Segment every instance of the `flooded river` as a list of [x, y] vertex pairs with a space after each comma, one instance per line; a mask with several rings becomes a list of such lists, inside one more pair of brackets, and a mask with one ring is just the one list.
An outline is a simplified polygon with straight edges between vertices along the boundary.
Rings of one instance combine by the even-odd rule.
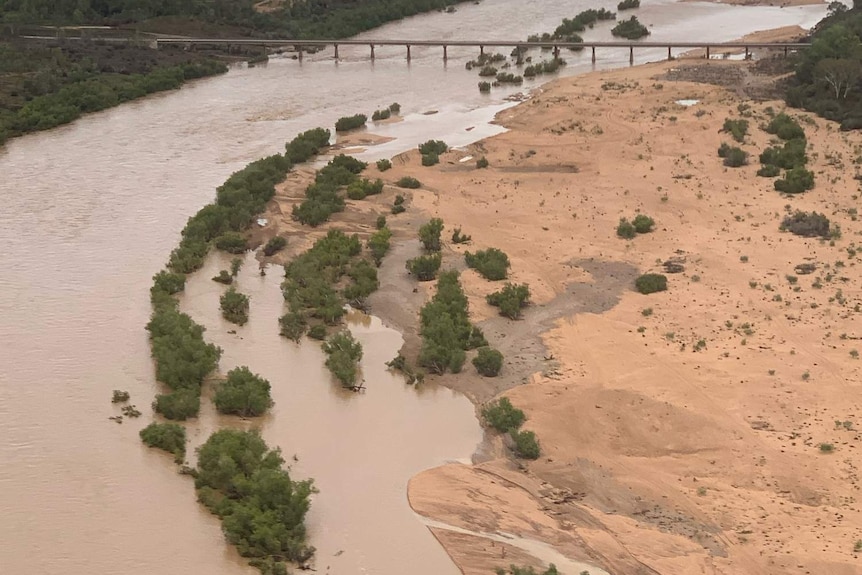
[[[188, 216], [212, 199], [215, 186], [251, 160], [277, 151], [300, 130], [333, 124], [337, 117], [400, 102], [406, 120], [373, 130], [397, 139], [365, 153], [367, 160], [390, 156], [432, 137], [458, 146], [500, 130], [487, 123], [514, 89], [479, 95], [476, 75], [463, 69], [473, 52], [451, 48], [446, 66], [438, 49], [414, 49], [409, 66], [401, 48], [378, 48], [376, 62], [369, 62], [363, 49], [342, 47], [338, 64], [325, 52], [304, 60], [274, 59], [265, 67], [235, 69], [226, 75], [100, 113], [58, 129], [13, 140], [0, 153], [0, 243], [3, 247], [0, 285], [0, 489], [0, 573], [60, 572], [66, 575], [165, 575], [254, 573], [222, 540], [218, 520], [197, 506], [191, 481], [177, 475], [169, 457], [142, 447], [137, 432], [151, 420], [149, 404], [157, 391], [144, 327], [150, 312], [148, 293], [151, 276], [162, 267]], [[406, 480], [414, 472], [451, 460], [468, 458], [481, 436], [470, 402], [443, 389], [408, 387], [382, 369], [399, 345], [399, 335], [367, 317], [350, 327], [365, 345], [366, 394], [342, 393], [324, 370], [319, 346], [309, 341], [298, 346], [276, 337], [280, 302], [278, 269], [261, 279], [250, 264], [240, 277], [240, 287], [252, 296], [251, 321], [233, 337], [218, 315], [217, 290], [208, 268], [191, 281], [182, 306], [209, 329], [209, 338], [225, 348], [222, 369], [244, 364], [271, 380], [276, 404], [272, 414], [256, 423], [270, 444], [281, 446], [298, 477], [314, 476], [319, 488], [310, 517], [311, 542], [319, 548], [318, 569], [348, 575], [356, 573], [440, 575], [457, 571], [406, 502]], [[612, 7], [610, 3], [488, 0], [460, 6], [455, 14], [430, 14], [387, 26], [364, 36], [398, 38], [518, 38], [548, 30], [587, 7]], [[647, 0], [638, 17], [652, 27], [652, 40], [728, 40], [756, 30], [794, 24], [810, 27], [825, 13], [825, 7], [751, 8]], [[118, 411], [110, 402], [111, 389], [127, 389], [145, 417], [118, 425], [107, 419]], [[190, 430], [195, 444], [216, 424], [237, 425], [236, 420], [217, 420], [210, 408]], [[589, 53], [567, 55], [566, 75], [590, 69]], [[627, 65], [628, 51], [599, 52], [599, 67]], [[637, 62], [664, 57], [662, 49], [636, 52]], [[585, 33], [586, 39], [610, 39], [605, 25]]]

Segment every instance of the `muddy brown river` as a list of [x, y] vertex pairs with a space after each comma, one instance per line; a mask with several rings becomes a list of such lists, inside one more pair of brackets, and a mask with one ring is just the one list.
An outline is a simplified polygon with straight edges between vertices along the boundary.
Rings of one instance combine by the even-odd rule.
[[[0, 351], [0, 574], [52, 572], [68, 575], [164, 575], [256, 573], [223, 541], [218, 520], [196, 504], [191, 480], [178, 475], [169, 457], [141, 446], [137, 431], [153, 419], [149, 405], [157, 390], [144, 326], [150, 313], [148, 290], [151, 276], [162, 267], [188, 216], [212, 199], [215, 187], [246, 162], [277, 151], [300, 130], [333, 124], [338, 117], [399, 102], [406, 120], [373, 130], [396, 139], [362, 154], [364, 159], [386, 158], [432, 137], [459, 146], [500, 130], [488, 122], [514, 89], [481, 96], [476, 89], [477, 75], [463, 69], [472, 52], [451, 48], [445, 67], [438, 49], [414, 48], [409, 66], [399, 48], [378, 48], [376, 62], [368, 62], [364, 49], [342, 47], [338, 64], [325, 52], [298, 62], [284, 57], [253, 69], [239, 67], [224, 75], [97, 114], [54, 130], [13, 140], [0, 150], [0, 247]], [[222, 263], [213, 259], [190, 281], [182, 305], [224, 350], [221, 369], [245, 364], [271, 381], [276, 406], [270, 415], [252, 423], [216, 416], [207, 401], [200, 420], [189, 425], [192, 444], [197, 445], [218, 425], [257, 425], [270, 445], [282, 447], [296, 477], [314, 477], [318, 488], [308, 522], [318, 571], [348, 575], [360, 573], [438, 575], [458, 572], [406, 500], [406, 482], [413, 473], [452, 460], [468, 460], [482, 436], [472, 406], [464, 397], [431, 385], [412, 389], [383, 367], [400, 345], [400, 335], [371, 317], [353, 316], [349, 326], [366, 349], [362, 365], [369, 389], [363, 394], [345, 393], [329, 379], [318, 343], [293, 344], [278, 337], [276, 321], [281, 312], [280, 269], [260, 278], [255, 264], [244, 266], [238, 286], [251, 296], [251, 321], [233, 336], [218, 314], [219, 286], [208, 279]], [[610, 2], [488, 1], [460, 6], [455, 14], [429, 14], [393, 24], [363, 35], [384, 38], [519, 38], [550, 29], [585, 8], [612, 7]], [[810, 27], [823, 16], [826, 7], [758, 8], [647, 0], [638, 17], [652, 26], [652, 40], [728, 40], [756, 30], [794, 24]], [[119, 425], [107, 419], [119, 410], [109, 402], [112, 389], [126, 389], [145, 416]], [[628, 65], [628, 51], [599, 52], [599, 67]], [[571, 54], [565, 76], [590, 69], [589, 54]], [[586, 39], [610, 39], [606, 25], [585, 33]], [[636, 52], [637, 62], [664, 57], [661, 50]]]

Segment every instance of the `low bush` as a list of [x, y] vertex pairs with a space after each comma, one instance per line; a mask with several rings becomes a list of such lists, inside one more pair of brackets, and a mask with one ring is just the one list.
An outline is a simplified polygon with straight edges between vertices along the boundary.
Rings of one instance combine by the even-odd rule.
[[351, 281], [342, 291], [342, 295], [351, 306], [358, 309], [365, 309], [365, 300], [375, 291], [379, 288], [379, 281], [376, 267], [371, 265], [366, 259], [360, 259], [352, 263], [348, 269], [347, 274]]
[[430, 301], [423, 306], [420, 312], [420, 333], [422, 340], [418, 363], [433, 373], [441, 374], [447, 371], [454, 373], [460, 372], [466, 359], [465, 350], [488, 345], [481, 331], [470, 323], [468, 316], [468, 302], [459, 281], [458, 273], [454, 271], [447, 271], [440, 274], [435, 294]]
[[263, 254], [268, 257], [271, 256], [285, 248], [287, 244], [287, 239], [281, 236], [275, 236], [268, 241], [265, 245], [263, 249]]
[[723, 164], [728, 167], [740, 167], [748, 164], [748, 153], [737, 147], [730, 147], [726, 152], [724, 157]]
[[349, 331], [343, 331], [334, 335], [322, 345], [327, 357], [325, 365], [344, 387], [355, 388], [358, 375], [358, 364], [363, 354], [361, 344], [355, 340]]
[[775, 135], [783, 140], [804, 139], [805, 135], [804, 130], [797, 121], [785, 113], [780, 113], [772, 118], [764, 129], [768, 133]]
[[496, 377], [502, 369], [503, 359], [502, 353], [490, 347], [483, 347], [478, 349], [478, 353], [472, 362], [478, 373], [486, 377]]
[[147, 446], [160, 449], [174, 455], [174, 461], [180, 465], [185, 459], [186, 447], [186, 437], [185, 428], [178, 424], [174, 423], [157, 423], [155, 422], [142, 429], [139, 433], [141, 439]]
[[130, 393], [126, 391], [120, 390], [113, 390], [112, 395], [112, 403], [121, 403], [128, 402], [130, 398]]
[[526, 419], [526, 417], [523, 411], [514, 407], [506, 396], [499, 399], [499, 400], [488, 403], [482, 410], [482, 416], [488, 425], [502, 433], [508, 433], [509, 431], [519, 429]]
[[533, 460], [538, 459], [541, 453], [539, 444], [534, 432], [530, 431], [522, 431], [512, 430], [509, 432], [514, 444], [514, 450], [516, 455], [521, 458]]
[[184, 421], [189, 418], [197, 417], [200, 409], [200, 393], [199, 388], [187, 387], [189, 388], [181, 388], [168, 394], [160, 394], [156, 396], [153, 405], [153, 410], [170, 420]]
[[392, 113], [390, 109], [386, 108], [387, 109], [377, 110], [372, 114], [372, 121], [378, 121], [385, 120], [390, 118]]
[[421, 155], [421, 162], [422, 166], [429, 167], [435, 165], [439, 163], [439, 158], [438, 154], [434, 153], [429, 153]]
[[770, 164], [765, 164], [757, 171], [757, 175], [761, 177], [777, 177], [782, 172], [778, 166]]
[[367, 116], [363, 114], [355, 114], [357, 115], [342, 117], [338, 119], [335, 125], [336, 132], [344, 132], [356, 129], [365, 125], [367, 121]]
[[389, 110], [390, 110], [392, 114], [399, 114], [401, 109], [401, 107], [399, 103], [395, 102], [391, 104], [390, 103]]
[[380, 230], [387, 226], [387, 223], [386, 216], [381, 214], [377, 218], [375, 222], [375, 229]]
[[489, 93], [491, 90], [491, 83], [486, 81], [482, 81], [478, 83], [478, 86], [480, 93]]
[[448, 146], [445, 142], [438, 140], [429, 140], [417, 146], [422, 155], [429, 154], [442, 154], [448, 151]]
[[801, 193], [814, 188], [814, 173], [800, 166], [799, 166], [786, 171], [783, 178], [777, 179], [774, 183], [775, 190], [784, 193], [792, 194]]
[[640, 0], [623, 0], [617, 4], [617, 8], [619, 11], [623, 11], [631, 9], [635, 9], [640, 7]]
[[222, 529], [227, 540], [236, 547], [240, 555], [252, 559], [252, 564], [267, 565], [271, 575], [286, 572], [283, 561], [303, 563], [309, 560], [314, 550], [306, 544], [305, 516], [310, 506], [309, 496], [315, 492], [312, 481], [294, 481], [283, 467], [284, 461], [279, 450], [270, 450], [257, 431], [224, 429], [214, 432], [198, 450], [198, 464], [195, 476], [195, 485], [200, 502], [222, 519]]
[[517, 85], [523, 82], [523, 76], [513, 74], [513, 73], [502, 72], [497, 74], [496, 78], [496, 82], [500, 84], [513, 84]]
[[409, 273], [417, 278], [418, 281], [432, 281], [436, 276], [442, 262], [442, 255], [439, 251], [430, 255], [424, 255], [407, 260], [406, 267]]
[[654, 228], [655, 224], [654, 220], [650, 217], [643, 214], [639, 214], [634, 217], [632, 223], [635, 229], [638, 234], [643, 234], [652, 232]]
[[806, 153], [807, 143], [805, 139], [795, 139], [787, 141], [782, 147], [768, 147], [761, 153], [759, 157], [761, 164], [768, 165], [774, 165], [781, 168], [788, 169], [807, 165], [808, 159]]
[[219, 274], [213, 277], [211, 280], [225, 285], [231, 285], [234, 279], [232, 275], [226, 270], [220, 270]]
[[185, 286], [185, 275], [170, 272], [166, 270], [162, 270], [153, 276], [153, 285], [151, 288], [151, 294], [158, 292], [169, 295], [173, 295], [183, 291]]
[[298, 312], [289, 312], [279, 317], [280, 335], [292, 340], [298, 342], [305, 333], [307, 328], [307, 321], [304, 315]]
[[393, 205], [390, 211], [392, 215], [397, 215], [405, 212], [406, 211], [406, 207], [402, 204], [396, 204], [394, 205]]
[[490, 294], [486, 296], [486, 301], [491, 305], [499, 308], [500, 314], [511, 319], [519, 319], [521, 316], [521, 310], [529, 305], [530, 291], [527, 284], [516, 284], [506, 283], [504, 287], [499, 291]]
[[222, 251], [234, 254], [243, 254], [248, 248], [246, 240], [242, 234], [235, 232], [227, 232], [216, 238], [215, 243], [216, 248]]
[[234, 287], [230, 287], [220, 298], [220, 308], [223, 316], [226, 320], [239, 325], [243, 325], [248, 321], [249, 303], [249, 297], [237, 291]]
[[738, 119], [734, 120], [729, 118], [724, 120], [722, 131], [730, 134], [734, 140], [741, 143], [744, 142], [745, 137], [747, 134], [749, 124], [747, 120], [743, 119]]
[[308, 329], [308, 336], [313, 339], [320, 341], [325, 340], [327, 335], [327, 330], [325, 325], [321, 324], [317, 324]]
[[488, 249], [479, 251], [474, 254], [467, 252], [465, 254], [466, 265], [470, 268], [474, 269], [486, 279], [493, 281], [501, 280], [506, 278], [510, 263], [506, 254], [497, 248], [490, 248]]
[[650, 273], [639, 276], [636, 280], [635, 285], [636, 289], [642, 294], [649, 294], [667, 290], [667, 280], [666, 276], [661, 274]]
[[393, 204], [397, 206], [404, 204], [405, 200], [404, 196], [398, 193], [394, 199]]
[[487, 159], [483, 156], [477, 160], [476, 165], [477, 169], [484, 169], [489, 167], [489, 163]]
[[217, 367], [221, 352], [219, 348], [205, 342], [203, 338], [204, 328], [195, 322], [186, 314], [179, 312], [176, 308], [176, 302], [171, 298], [173, 304], [157, 305], [146, 328], [150, 334], [152, 355], [156, 365], [156, 379], [174, 390], [191, 388], [196, 396], [204, 378]]
[[460, 244], [469, 243], [472, 239], [470, 235], [462, 234], [460, 226], [453, 231], [451, 240], [453, 244]]
[[396, 186], [403, 188], [412, 189], [417, 189], [421, 187], [420, 181], [415, 178], [408, 176], [406, 176], [401, 178], [396, 182]]
[[828, 238], [831, 234], [830, 220], [825, 215], [814, 212], [810, 212], [796, 211], [794, 214], [785, 216], [780, 226], [780, 230], [789, 232], [799, 236], [808, 237], [817, 237]]
[[632, 239], [637, 236], [637, 232], [635, 226], [625, 218], [621, 218], [616, 230], [617, 236], [624, 239]]
[[485, 66], [480, 70], [479, 75], [481, 77], [495, 77], [498, 72], [497, 68], [490, 66]]
[[215, 394], [213, 400], [219, 413], [238, 415], [242, 417], [251, 417], [263, 415], [273, 404], [270, 392], [271, 387], [268, 381], [253, 373], [247, 367], [243, 366], [229, 371], [225, 381], [216, 386]]
[[631, 40], [636, 40], [651, 34], [648, 28], [639, 22], [636, 16], [631, 16], [629, 20], [621, 20], [611, 31], [612, 35], [616, 37], [622, 37]]
[[368, 196], [381, 194], [383, 190], [383, 182], [380, 178], [373, 181], [364, 178], [362, 179], [358, 179], [349, 184], [347, 188], [347, 195], [350, 200], [361, 200]]
[[392, 162], [388, 159], [381, 159], [376, 162], [376, 165], [379, 171], [383, 172], [388, 170], [392, 168]]
[[439, 252], [442, 248], [441, 236], [444, 224], [441, 218], [433, 218], [419, 228], [418, 235], [424, 249], [429, 252]]
[[384, 226], [370, 236], [367, 242], [367, 246], [371, 253], [374, 263], [379, 267], [381, 264], [384, 257], [390, 248], [390, 241], [392, 234], [391, 230], [385, 226], [385, 217], [384, 219]]

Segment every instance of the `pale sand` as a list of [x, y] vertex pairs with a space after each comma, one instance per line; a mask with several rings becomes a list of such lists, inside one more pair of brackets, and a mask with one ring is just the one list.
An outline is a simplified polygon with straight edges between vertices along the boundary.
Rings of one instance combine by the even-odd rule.
[[[411, 503], [418, 513], [474, 531], [502, 530], [545, 541], [616, 574], [860, 573], [854, 542], [862, 537], [862, 516], [856, 502], [859, 489], [860, 363], [849, 352], [862, 346], [856, 305], [861, 295], [857, 260], [846, 253], [862, 227], [849, 210], [858, 205], [854, 160], [862, 155], [860, 133], [839, 133], [835, 125], [794, 110], [790, 113], [805, 118], [817, 188], [792, 200], [772, 191], [772, 180], [756, 177], [756, 156], [771, 138], [760, 129], [766, 106], [783, 109], [782, 102], [749, 103], [754, 115], [745, 149], [754, 155], [752, 166], [725, 169], [715, 151], [729, 136], [718, 133], [725, 118], [738, 116], [739, 99], [720, 87], [652, 79], [671, 68], [688, 65], [677, 61], [556, 81], [527, 103], [501, 113], [499, 119], [510, 131], [444, 157], [439, 168], [421, 168], [418, 153], [405, 154], [386, 178], [416, 175], [426, 186], [413, 194], [413, 205], [474, 236], [473, 249], [495, 246], [510, 254], [513, 280], [530, 282], [538, 305], [527, 311], [525, 321], [590, 277], [579, 261], [625, 262], [644, 272], [662, 270], [656, 263], [677, 255], [685, 259], [686, 272], [669, 276], [670, 291], [645, 297], [629, 289], [609, 312], [561, 317], [542, 339], [558, 365], [506, 394], [529, 415], [526, 426], [540, 437], [544, 456], [519, 471], [496, 440], [486, 462], [473, 467], [452, 464], [417, 475], [408, 489]], [[777, 229], [786, 207], [824, 212], [844, 230], [836, 245], [782, 233]], [[509, 560], [489, 561], [488, 549], [444, 537], [442, 541], [465, 574], [487, 573]], [[657, 231], [628, 242], [615, 237], [616, 222], [640, 211], [657, 219]], [[495, 315], [482, 296], [500, 285], [463, 273], [476, 321]], [[487, 392], [468, 387], [480, 378], [462, 375], [443, 378], [477, 398]], [[488, 157], [491, 167], [483, 171], [457, 161], [465, 154]], [[793, 267], [806, 261], [819, 264], [814, 275], [798, 275]], [[820, 454], [820, 442], [835, 444], [834, 454]], [[680, 98], [701, 100], [688, 108], [673, 103]], [[854, 430], [837, 429], [835, 421], [852, 421]], [[822, 290], [811, 287], [816, 277], [824, 277]], [[509, 322], [513, 335], [523, 322]], [[492, 346], [509, 345], [491, 336]], [[701, 338], [707, 348], [692, 351]], [[714, 62], [715, 67], [748, 65]], [[835, 301], [839, 288], [847, 302]]]
[[[348, 210], [312, 233], [290, 221], [290, 207], [301, 198], [308, 171], [292, 174], [271, 205], [261, 241], [277, 230], [292, 237], [284, 258], [299, 252], [332, 226], [371, 234], [375, 214], [387, 212], [396, 192], [408, 196], [408, 213], [389, 219], [396, 238], [381, 270], [381, 291], [371, 298], [372, 311], [404, 329], [407, 351], [416, 350], [416, 311], [432, 290], [405, 275], [404, 260], [417, 252], [416, 227], [434, 215], [446, 221], [445, 239], [458, 224], [474, 238], [471, 246], [445, 246], [445, 266], [463, 268], [462, 251], [496, 246], [510, 255], [513, 281], [529, 283], [536, 303], [518, 323], [500, 319], [483, 297], [500, 286], [466, 270], [462, 275], [473, 317], [507, 358], [502, 376], [494, 379], [479, 378], [468, 364], [462, 374], [440, 379], [482, 403], [502, 390], [529, 415], [525, 426], [539, 436], [544, 455], [536, 462], [513, 462], [499, 438], [492, 437], [475, 467], [452, 464], [421, 473], [410, 482], [409, 499], [417, 513], [476, 532], [505, 531], [544, 541], [571, 557], [598, 565], [615, 574], [859, 574], [855, 541], [862, 538], [862, 516], [856, 502], [859, 490], [860, 364], [850, 353], [862, 345], [855, 305], [862, 300], [857, 260], [846, 252], [862, 229], [854, 214], [862, 137], [795, 109], [791, 113], [804, 119], [817, 188], [790, 199], [773, 192], [772, 180], [756, 177], [757, 155], [771, 139], [759, 128], [767, 106], [783, 110], [782, 102], [748, 102], [754, 115], [745, 147], [754, 157], [750, 167], [725, 169], [715, 151], [729, 136], [718, 133], [725, 118], [738, 116], [739, 95], [716, 86], [654, 78], [704, 61], [677, 61], [558, 80], [497, 119], [510, 131], [443, 156], [441, 166], [423, 168], [415, 151], [393, 158], [393, 169], [380, 175], [372, 164], [367, 175], [393, 182], [403, 175], [417, 176], [425, 186], [412, 192], [387, 186], [383, 195], [350, 204]], [[513, 561], [539, 563], [491, 541], [433, 530], [465, 574], [486, 574]], [[778, 225], [787, 208], [825, 212], [844, 232], [836, 245], [779, 232]], [[636, 272], [661, 271], [660, 262], [674, 256], [685, 259], [685, 273], [669, 275], [669, 291], [644, 297], [631, 288]], [[620, 217], [632, 217], [639, 211], [657, 219], [657, 231], [625, 242], [614, 235]], [[707, 65], [717, 76], [750, 67], [750, 63], [712, 62]], [[492, 167], [481, 171], [459, 158], [487, 156]], [[814, 275], [798, 275], [793, 267], [806, 261], [819, 265]], [[756, 86], [757, 80], [741, 72], [740, 92]], [[820, 454], [821, 441], [835, 445], [835, 453]], [[677, 99], [698, 99], [691, 108], [674, 104]], [[852, 421], [850, 431], [834, 422]], [[692, 351], [702, 338], [707, 348]], [[811, 287], [820, 276], [823, 289]]]

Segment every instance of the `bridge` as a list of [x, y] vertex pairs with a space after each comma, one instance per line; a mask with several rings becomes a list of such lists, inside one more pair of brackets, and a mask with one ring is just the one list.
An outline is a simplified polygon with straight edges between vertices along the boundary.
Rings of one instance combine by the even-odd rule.
[[317, 40], [275, 39], [259, 39], [247, 38], [235, 39], [181, 38], [157, 38], [153, 41], [156, 47], [168, 45], [182, 45], [189, 49], [199, 46], [226, 46], [285, 47], [292, 46], [297, 52], [300, 60], [307, 49], [322, 49], [328, 46], [334, 46], [334, 58], [339, 59], [339, 46], [368, 46], [370, 50], [370, 59], [375, 59], [375, 46], [402, 46], [406, 48], [406, 59], [411, 60], [411, 47], [441, 47], [444, 61], [448, 59], [448, 47], [477, 47], [482, 55], [487, 47], [509, 47], [519, 49], [543, 48], [552, 50], [557, 57], [562, 49], [578, 50], [591, 49], [592, 61], [596, 62], [596, 48], [629, 48], [630, 63], [634, 62], [634, 48], [667, 48], [668, 59], [672, 58], [672, 49], [705, 49], [705, 58], [709, 59], [711, 51], [722, 50], [744, 50], [747, 59], [752, 49], [766, 49], [783, 51], [785, 57], [791, 51], [807, 48], [811, 44], [799, 42], [684, 42], [624, 41], [581, 42], [541, 41], [537, 42], [501, 40], [416, 40], [371, 39]]

